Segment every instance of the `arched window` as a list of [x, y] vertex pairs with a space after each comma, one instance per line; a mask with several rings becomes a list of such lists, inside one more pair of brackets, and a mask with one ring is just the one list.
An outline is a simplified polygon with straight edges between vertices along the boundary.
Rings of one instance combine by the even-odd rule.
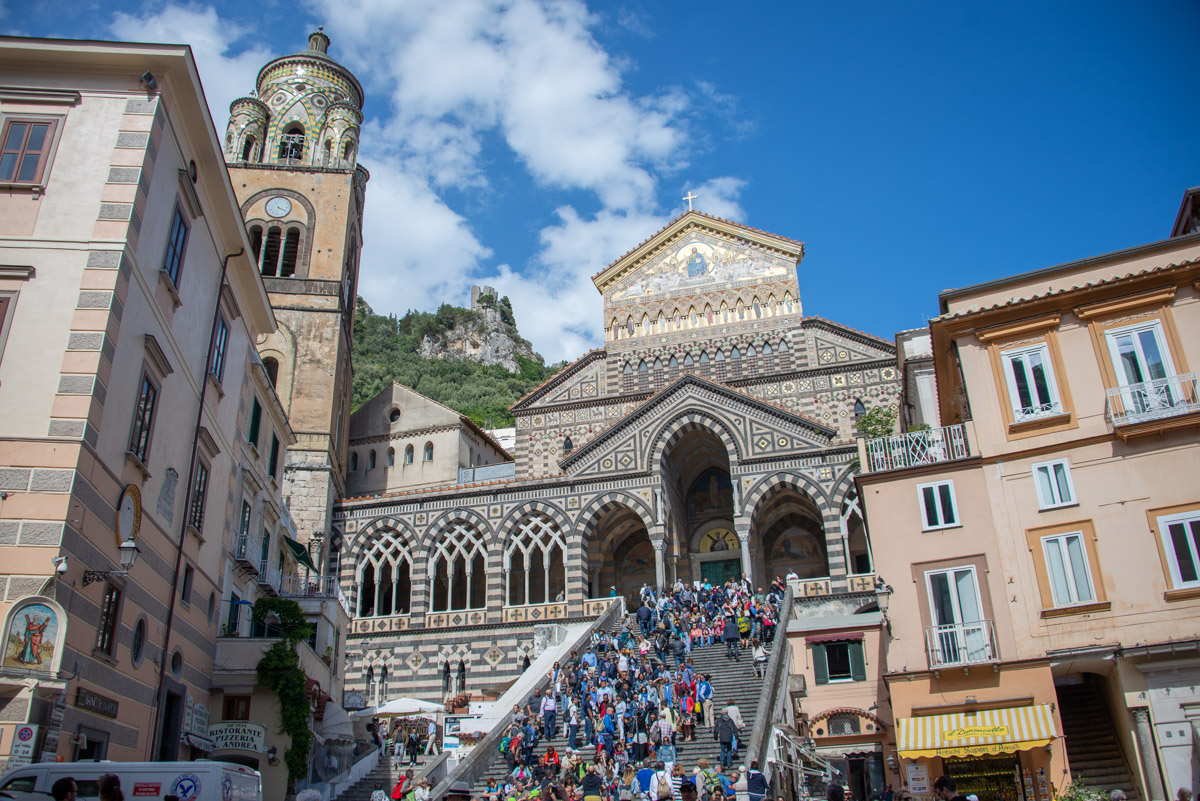
[[757, 354], [755, 349], [753, 345], [747, 346], [746, 356], [749, 358], [754, 358]]
[[389, 447], [387, 455], [387, 467], [394, 467], [395, 461], [395, 449]]
[[633, 371], [631, 362], [626, 362], [623, 369], [623, 374], [631, 374]]
[[723, 351], [717, 349], [715, 356], [715, 361], [720, 362], [725, 361], [725, 356]]
[[627, 317], [626, 326], [627, 335], [632, 336], [634, 333], [635, 327], [633, 322], [632, 317]]
[[569, 455], [573, 451], [574, 447], [571, 437], [567, 436], [564, 440], [563, 445], [563, 456]]
[[246, 136], [244, 142], [241, 157], [241, 161], [253, 161], [254, 149], [256, 141], [254, 136]]
[[280, 277], [292, 277], [295, 273], [296, 266], [300, 242], [300, 230], [296, 228], [290, 228], [287, 233], [283, 249], [280, 272]]
[[783, 353], [788, 351], [788, 347], [785, 340], [780, 340], [778, 348], [779, 352]]
[[772, 349], [769, 343], [764, 343], [762, 347], [762, 355], [766, 356], [772, 354]]
[[256, 263], [261, 269], [262, 259], [263, 231], [262, 226], [251, 226], [249, 232], [252, 248], [252, 254], [255, 259]]
[[741, 359], [741, 352], [737, 347], [733, 347], [731, 354], [731, 359]]
[[675, 355], [671, 355], [668, 364], [668, 368], [672, 370], [678, 369], [678, 363], [677, 359]]
[[706, 351], [702, 351], [699, 359], [699, 363], [703, 365], [709, 363], [709, 359], [708, 355]]
[[376, 452], [374, 449], [370, 449], [368, 457], [368, 470], [374, 470], [376, 467]]
[[289, 160], [302, 160], [304, 155], [305, 136], [303, 126], [296, 123], [287, 129], [285, 133], [280, 136], [279, 157], [280, 161]]
[[323, 161], [323, 165], [329, 165], [332, 157], [332, 140], [326, 139], [324, 144]]
[[377, 704], [377, 686], [374, 680], [374, 672], [373, 667], [368, 667], [366, 675], [366, 682], [368, 689], [369, 699], [368, 703], [373, 706]]
[[861, 400], [862, 399], [856, 399], [854, 406], [854, 419], [856, 423], [865, 415], [866, 411], [865, 407]]
[[656, 357], [653, 367], [654, 371], [657, 372], [661, 371], [663, 368], [663, 366], [660, 358]]
[[565, 542], [556, 523], [546, 515], [536, 514], [525, 518], [518, 524], [505, 551], [504, 566], [506, 581], [506, 597], [509, 605], [552, 603], [565, 596]]
[[273, 357], [267, 357], [262, 361], [272, 387], [278, 387], [278, 380], [279, 362]]
[[352, 452], [350, 455], [350, 472], [357, 472], [358, 468], [358, 456], [357, 452]]
[[431, 607], [433, 612], [483, 608], [486, 602], [486, 548], [479, 532], [470, 524], [464, 521], [456, 520], [449, 523], [439, 537], [431, 555], [431, 574], [433, 578]]
[[352, 162], [355, 156], [355, 147], [353, 142], [348, 142], [343, 146], [342, 160], [348, 164]]
[[281, 230], [277, 227], [272, 227], [268, 231], [261, 261], [260, 270], [263, 276], [273, 277], [277, 275], [278, 265], [281, 246]]
[[684, 367], [686, 368], [694, 366], [694, 361], [692, 356], [690, 353], [685, 355], [684, 363]]
[[405, 447], [404, 464], [408, 465], [413, 463], [414, 457], [414, 446], [410, 444]]
[[754, 317], [757, 319], [762, 317], [762, 310], [757, 297], [753, 301], [752, 305]]
[[426, 442], [424, 449], [424, 461], [428, 462], [433, 460], [434, 451], [434, 447], [432, 442]]
[[646, 373], [649, 369], [645, 360], [641, 360], [638, 369], [639, 373]]
[[360, 617], [372, 617], [408, 614], [411, 608], [411, 554], [400, 532], [393, 530], [387, 530], [377, 536], [372, 546], [360, 559], [357, 572], [357, 583], [359, 590], [358, 608]]
[[378, 703], [383, 704], [388, 701], [388, 672], [386, 666], [381, 668], [380, 681], [380, 687]]

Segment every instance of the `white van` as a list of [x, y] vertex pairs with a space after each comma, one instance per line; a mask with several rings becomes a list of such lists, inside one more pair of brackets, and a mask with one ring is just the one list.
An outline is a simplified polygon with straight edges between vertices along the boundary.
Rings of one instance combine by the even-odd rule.
[[71, 777], [77, 782], [79, 800], [99, 798], [98, 781], [102, 775], [111, 773], [119, 778], [126, 801], [161, 801], [172, 796], [179, 801], [262, 801], [262, 784], [259, 772], [251, 768], [228, 762], [201, 760], [185, 762], [126, 762], [100, 761], [45, 763], [32, 764], [12, 769], [0, 777], [0, 791], [16, 791], [50, 793], [52, 785], [60, 778]]

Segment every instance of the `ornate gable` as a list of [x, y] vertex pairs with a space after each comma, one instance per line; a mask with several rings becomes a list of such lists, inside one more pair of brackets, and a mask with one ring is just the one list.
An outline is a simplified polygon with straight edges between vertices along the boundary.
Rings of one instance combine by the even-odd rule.
[[560, 466], [572, 477], [590, 477], [650, 471], [657, 445], [677, 427], [691, 423], [709, 425], [719, 432], [732, 448], [732, 456], [739, 462], [770, 458], [784, 458], [823, 450], [830, 446], [836, 432], [832, 429], [724, 386], [693, 375], [686, 375], [632, 411], [608, 430], [560, 462]]
[[594, 350], [557, 373], [541, 385], [517, 401], [510, 409], [515, 413], [546, 405], [593, 400], [604, 393], [604, 373], [606, 353], [601, 350]]
[[809, 366], [814, 368], [876, 361], [882, 359], [894, 359], [896, 355], [894, 344], [831, 322], [815, 318], [806, 318], [803, 326], [807, 340], [806, 344], [809, 352]]

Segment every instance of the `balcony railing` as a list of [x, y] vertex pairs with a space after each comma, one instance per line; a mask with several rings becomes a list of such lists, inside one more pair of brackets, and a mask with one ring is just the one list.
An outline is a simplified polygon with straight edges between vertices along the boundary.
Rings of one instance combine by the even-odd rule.
[[265, 563], [261, 563], [258, 581], [260, 586], [275, 594], [279, 593], [281, 580], [280, 572], [278, 567]]
[[291, 597], [308, 597], [331, 598], [337, 600], [349, 616], [350, 608], [347, 600], [335, 576], [314, 576], [310, 577], [286, 576], [282, 579], [280, 594], [284, 596]]
[[254, 538], [244, 535], [239, 535], [235, 541], [234, 550], [234, 558], [239, 562], [257, 572], [258, 565], [260, 561], [261, 555], [256, 547]]
[[1125, 386], [1107, 389], [1107, 401], [1108, 415], [1114, 426], [1133, 425], [1168, 418], [1200, 411], [1200, 402], [1197, 391], [1197, 374], [1193, 372]]
[[970, 455], [966, 432], [962, 423], [944, 427], [893, 435], [866, 441], [867, 464], [865, 472], [874, 472], [926, 465], [966, 458]]
[[991, 620], [984, 619], [979, 621], [926, 627], [926, 637], [930, 668], [935, 668], [989, 663], [997, 660], [998, 656], [993, 625]]

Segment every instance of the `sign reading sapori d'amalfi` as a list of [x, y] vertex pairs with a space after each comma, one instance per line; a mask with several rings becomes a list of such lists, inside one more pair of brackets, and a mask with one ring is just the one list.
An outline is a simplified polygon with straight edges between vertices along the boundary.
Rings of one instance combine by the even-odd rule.
[[261, 752], [263, 748], [265, 729], [261, 726], [245, 722], [231, 721], [209, 724], [208, 736], [213, 742], [214, 750], [223, 749], [237, 749]]

